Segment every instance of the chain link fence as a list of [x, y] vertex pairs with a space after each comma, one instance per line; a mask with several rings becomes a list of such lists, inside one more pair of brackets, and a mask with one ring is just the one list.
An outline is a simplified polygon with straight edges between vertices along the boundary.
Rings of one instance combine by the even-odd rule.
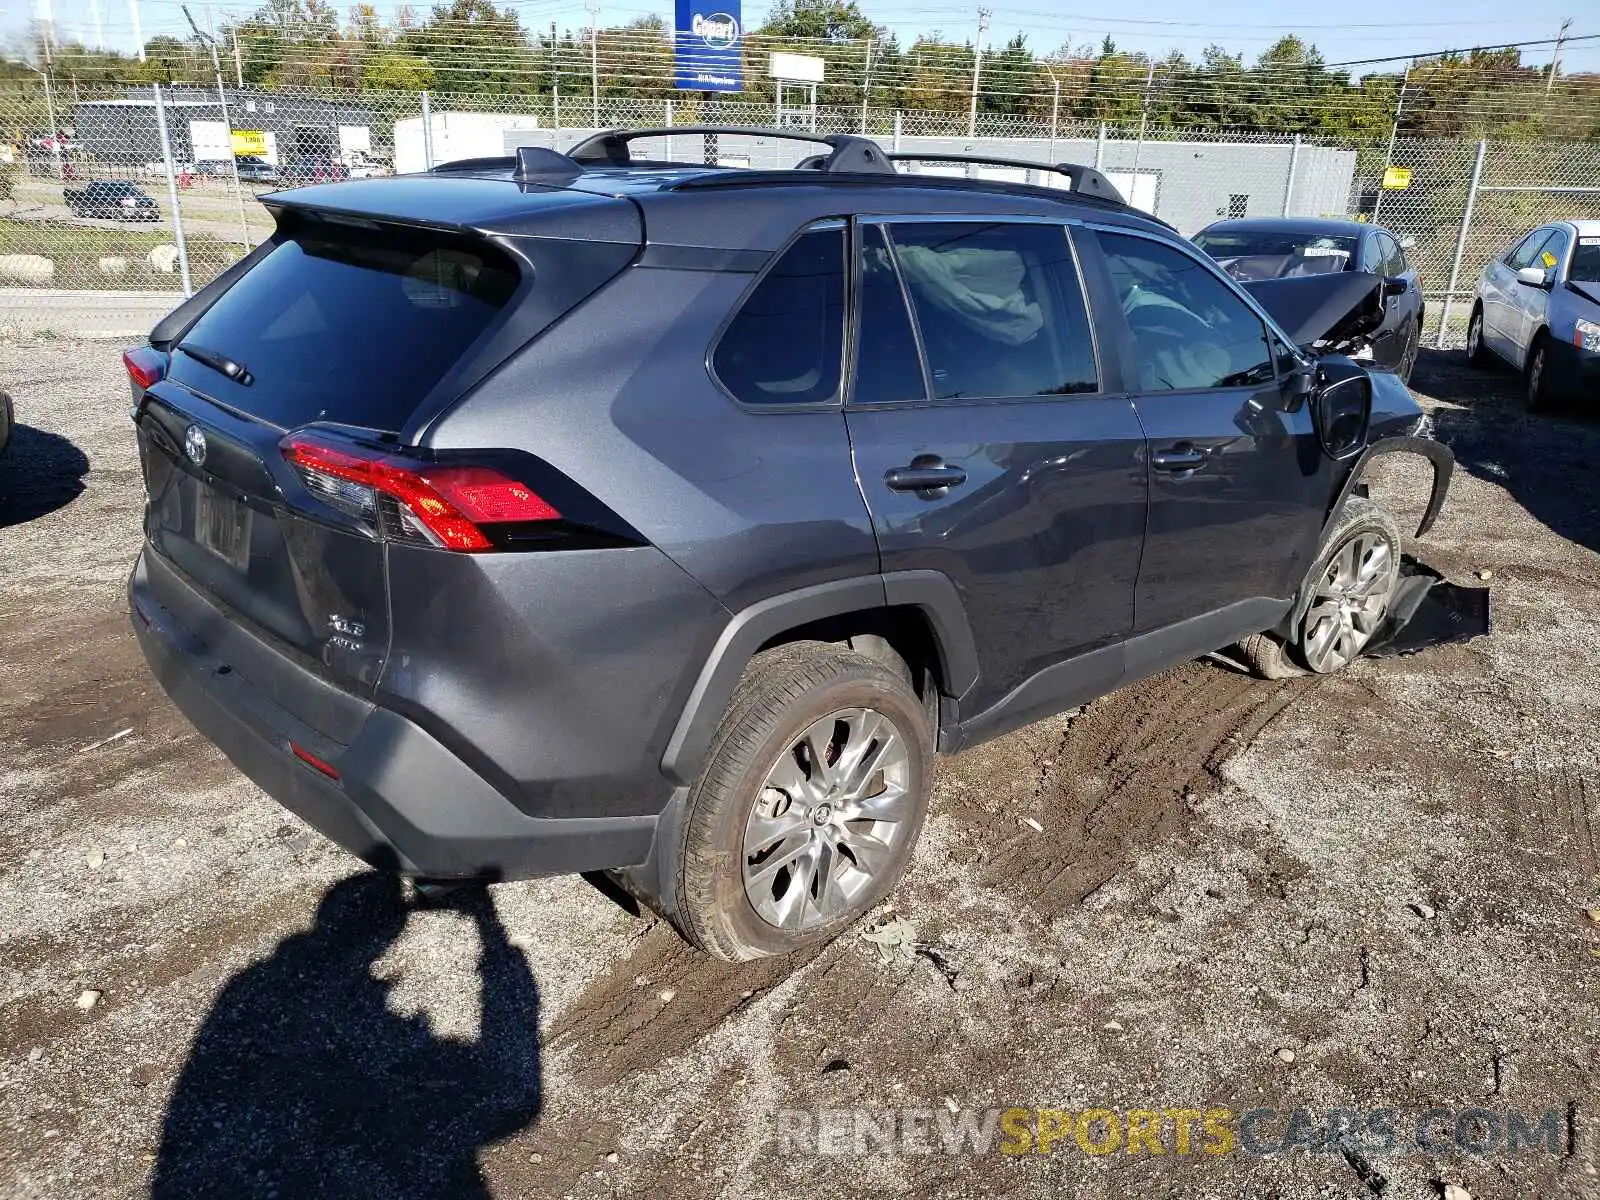
[[[1352, 142], [1232, 129], [1172, 129], [980, 114], [971, 137], [966, 114], [833, 105], [779, 112], [774, 104], [691, 93], [669, 100], [516, 93], [492, 96], [428, 92], [130, 86], [81, 96], [31, 87], [0, 92], [0, 309], [26, 309], [43, 293], [97, 292], [149, 298], [135, 309], [157, 309], [213, 278], [273, 230], [260, 194], [309, 183], [420, 170], [455, 159], [506, 155], [522, 144], [566, 149], [595, 128], [799, 124], [820, 133], [866, 133], [897, 152], [989, 155], [1041, 164], [1069, 160], [1098, 167], [1137, 205], [1189, 235], [1214, 220], [1245, 216], [1350, 216], [1380, 222], [1398, 234], [1425, 283], [1431, 334], [1441, 346], [1461, 336], [1478, 270], [1531, 226], [1562, 217], [1600, 216], [1600, 143], [1440, 139]], [[666, 138], [649, 153], [751, 167], [791, 166], [806, 150], [752, 135], [705, 138]], [[1049, 177], [1014, 168], [911, 163], [908, 169], [1038, 181]]]

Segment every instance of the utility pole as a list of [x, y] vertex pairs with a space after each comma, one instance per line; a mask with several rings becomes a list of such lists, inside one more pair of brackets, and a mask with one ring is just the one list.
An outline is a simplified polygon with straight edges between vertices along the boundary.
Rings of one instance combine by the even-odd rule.
[[[1403, 113], [1403, 107], [1409, 80], [1410, 69], [1414, 66], [1414, 61], [1406, 70], [1399, 93], [1387, 151], [1383, 166], [1385, 173], [1393, 163], [1394, 151], [1396, 143], [1399, 123]], [[1373, 221], [1376, 223], [1381, 207], [1384, 189], [1380, 177], [1380, 185], [1374, 202]]]
[[237, 157], [233, 150], [231, 121], [228, 111], [215, 38], [201, 32], [186, 4], [180, 6], [196, 39], [206, 45], [210, 52], [224, 130], [225, 143], [223, 151], [230, 166], [234, 193], [236, 199], [244, 246], [247, 253], [251, 248], [250, 234], [243, 199], [242, 188], [237, 169]]
[[860, 131], [863, 136], [867, 133], [868, 110], [871, 82], [872, 54], [875, 40], [869, 36], [866, 43], [866, 53], [863, 90], [862, 111]]
[[1545, 91], [1547, 95], [1551, 90], [1558, 71], [1559, 59], [1562, 45], [1566, 38], [1571, 24], [1571, 18], [1567, 17], [1562, 23], [1556, 39], [1551, 62], [1547, 75]]
[[559, 61], [557, 53], [557, 29], [556, 22], [552, 20], [550, 28], [550, 50], [553, 105], [553, 124], [556, 129], [560, 130], [560, 97], [559, 84], [560, 74]]
[[991, 14], [989, 9], [980, 7], [978, 11], [979, 19], [979, 26], [976, 44], [969, 115], [968, 138], [975, 137], [978, 97], [984, 37], [988, 30]]
[[592, 108], [592, 127], [598, 130], [601, 126], [599, 100], [598, 65], [598, 0], [588, 0], [586, 7], [590, 17]]
[[243, 89], [242, 68], [242, 62], [238, 34], [238, 26], [236, 22], [231, 28], [233, 57], [236, 70], [236, 87]]
[[142, 32], [139, 4], [139, 0], [129, 0], [130, 13], [134, 39], [136, 44], [136, 52], [141, 63], [146, 62], [145, 44]]

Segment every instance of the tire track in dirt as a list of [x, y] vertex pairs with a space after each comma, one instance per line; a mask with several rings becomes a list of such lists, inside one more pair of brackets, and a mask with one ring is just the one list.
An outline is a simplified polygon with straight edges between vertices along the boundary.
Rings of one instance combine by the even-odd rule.
[[[961, 841], [978, 848], [979, 881], [1047, 917], [1072, 908], [1115, 875], [1130, 858], [1187, 827], [1193, 800], [1218, 788], [1221, 765], [1295, 700], [1320, 684], [1315, 677], [1272, 684], [1205, 663], [1191, 663], [1109, 695], [1083, 711], [1060, 733], [1043, 723], [951, 760], [943, 769], [955, 778], [993, 779], [994, 762], [1024, 748], [1031, 760], [1032, 788], [1045, 836], [1017, 823], [1022, 811], [1004, 806], [999, 814], [946, 798], [942, 800], [965, 833]], [[861, 973], [840, 959], [837, 944], [782, 958], [729, 965], [693, 951], [664, 920], [642, 935], [631, 954], [594, 982], [551, 1028], [546, 1051], [562, 1056], [574, 1084], [610, 1088], [687, 1051], [767, 990], [819, 959], [834, 957], [807, 985], [809, 1004], [849, 1009], [864, 1004]], [[665, 988], [676, 992], [670, 1004], [658, 998]]]
[[[1222, 762], [1245, 746], [1292, 702], [1320, 685], [1317, 677], [1270, 683], [1207, 663], [1193, 662], [1115, 692], [1081, 711], [1055, 745], [1035, 757], [1034, 809], [957, 807], [951, 812], [972, 848], [977, 881], [1012, 898], [1047, 919], [1073, 908], [1116, 875], [1133, 856], [1187, 829], [1195, 801], [1219, 788]], [[986, 747], [954, 760], [952, 770], [979, 778], [993, 774]], [[1042, 835], [1020, 822], [1030, 816], [1045, 827]]]

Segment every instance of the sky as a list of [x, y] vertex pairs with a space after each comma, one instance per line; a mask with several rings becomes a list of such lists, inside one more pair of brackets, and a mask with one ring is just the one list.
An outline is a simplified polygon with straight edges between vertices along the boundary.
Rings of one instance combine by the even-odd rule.
[[[1175, 48], [1194, 58], [1211, 42], [1244, 54], [1248, 61], [1284, 33], [1295, 32], [1315, 43], [1329, 63], [1383, 57], [1441, 49], [1555, 37], [1565, 16], [1574, 17], [1570, 34], [1600, 34], [1600, 12], [1574, 0], [1455, 0], [1444, 6], [1425, 0], [1345, 0], [1337, 6], [1288, 5], [1279, 0], [1211, 0], [1199, 21], [1192, 0], [1153, 0], [1115, 17], [1082, 0], [1021, 0], [985, 0], [992, 12], [990, 42], [998, 45], [1020, 31], [1036, 52], [1051, 52], [1065, 42], [1098, 44], [1108, 33], [1121, 49], [1162, 55]], [[53, 6], [59, 37], [94, 43], [97, 12], [105, 46], [130, 52], [136, 46], [128, 0], [0, 0], [0, 28], [19, 30], [40, 3]], [[965, 40], [977, 34], [977, 6], [944, 0], [862, 0], [861, 8], [870, 18], [893, 29], [905, 46], [920, 32], [938, 29], [951, 39]], [[554, 20], [562, 29], [587, 27], [590, 18], [581, 0], [508, 0], [528, 28], [545, 28]], [[140, 0], [144, 36], [187, 31], [179, 0]], [[672, 5], [639, 0], [600, 2], [602, 27], [653, 13], [671, 20]], [[1600, 40], [1565, 47], [1562, 56], [1564, 70], [1600, 72]], [[191, 1], [191, 9], [204, 26], [208, 6], [216, 20], [228, 12], [247, 13], [253, 4]], [[745, 25], [757, 27], [768, 7], [766, 0], [746, 0]], [[1524, 49], [1524, 63], [1548, 63], [1550, 46]], [[379, 0], [380, 13], [393, 13], [394, 0]], [[414, 11], [426, 13], [429, 0], [413, 0]]]

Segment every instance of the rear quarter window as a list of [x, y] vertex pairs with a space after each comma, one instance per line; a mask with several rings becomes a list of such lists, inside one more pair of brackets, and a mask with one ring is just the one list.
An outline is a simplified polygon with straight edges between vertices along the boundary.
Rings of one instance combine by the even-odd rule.
[[286, 238], [205, 312], [178, 344], [207, 348], [243, 364], [255, 381], [244, 387], [179, 352], [174, 358], [172, 378], [284, 429], [323, 420], [387, 431], [399, 431], [422, 401], [492, 325], [522, 283], [516, 262], [489, 243], [407, 231], [372, 231], [311, 221]]

